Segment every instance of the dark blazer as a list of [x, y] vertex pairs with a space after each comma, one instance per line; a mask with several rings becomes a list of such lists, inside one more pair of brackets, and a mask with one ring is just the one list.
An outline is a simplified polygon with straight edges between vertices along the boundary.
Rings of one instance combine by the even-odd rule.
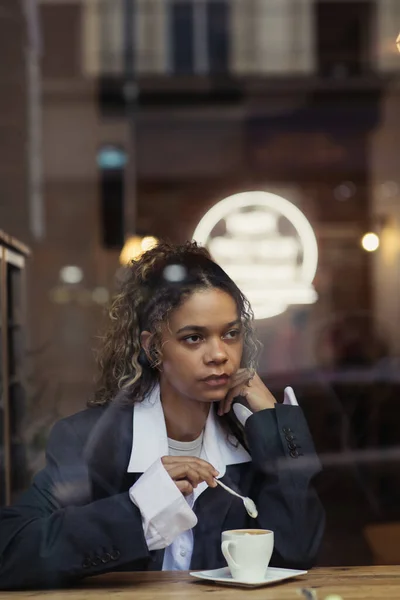
[[[128, 489], [142, 474], [127, 472], [132, 444], [132, 408], [116, 402], [106, 407], [91, 408], [58, 422], [50, 434], [46, 456], [46, 467], [34, 477], [32, 485], [15, 504], [0, 511], [0, 589], [67, 585], [85, 576], [120, 570], [161, 570], [164, 551], [149, 552], [144, 536], [140, 511], [129, 499]], [[221, 532], [228, 529], [243, 528], [265, 528], [275, 531], [275, 547], [271, 565], [292, 568], [309, 568], [315, 559], [324, 530], [324, 512], [310, 481], [321, 469], [301, 407], [277, 405], [275, 409], [264, 410], [254, 414], [246, 421], [245, 432], [253, 462], [228, 466], [222, 481], [255, 501], [259, 511], [256, 522], [248, 516], [241, 502], [220, 487], [207, 489], [198, 497], [194, 509], [199, 521], [194, 530], [194, 545], [190, 569], [210, 569], [222, 567], [225, 563], [220, 547]]]

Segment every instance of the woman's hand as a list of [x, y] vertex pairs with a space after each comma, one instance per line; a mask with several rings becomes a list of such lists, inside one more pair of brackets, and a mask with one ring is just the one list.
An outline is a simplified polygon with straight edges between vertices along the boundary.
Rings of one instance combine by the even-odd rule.
[[276, 400], [257, 374], [248, 369], [239, 369], [232, 380], [231, 384], [231, 388], [224, 400], [220, 402], [218, 414], [222, 415], [229, 412], [234, 398], [238, 396], [242, 396], [246, 399], [250, 409], [255, 412], [266, 409], [275, 408]]
[[214, 479], [219, 473], [211, 464], [206, 461], [199, 458], [187, 456], [180, 457], [172, 456], [165, 456], [161, 458], [163, 466], [183, 495], [190, 495], [199, 484], [204, 481], [211, 487], [218, 486]]

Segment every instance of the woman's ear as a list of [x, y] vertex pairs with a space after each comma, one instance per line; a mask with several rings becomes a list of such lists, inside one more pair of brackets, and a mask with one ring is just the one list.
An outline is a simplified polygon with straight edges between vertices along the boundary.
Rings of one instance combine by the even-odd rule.
[[147, 361], [148, 365], [141, 365], [144, 366], [151, 366], [152, 361], [150, 348], [153, 335], [148, 331], [143, 331], [140, 335], [140, 343], [141, 347], [139, 356], [142, 355], [142, 361], [145, 362]]
[[161, 372], [161, 364], [158, 359], [158, 353], [154, 347], [152, 347], [153, 337], [154, 334], [148, 331], [143, 331], [140, 335], [140, 339], [141, 347], [139, 355], [139, 363], [142, 367], [154, 369], [155, 368]]
[[149, 362], [151, 362], [150, 349], [152, 334], [148, 331], [142, 331], [140, 335], [140, 341], [141, 347], [144, 351]]

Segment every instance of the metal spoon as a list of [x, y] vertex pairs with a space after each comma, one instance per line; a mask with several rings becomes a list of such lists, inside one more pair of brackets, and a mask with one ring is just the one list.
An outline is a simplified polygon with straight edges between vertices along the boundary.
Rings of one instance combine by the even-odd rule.
[[244, 497], [239, 494], [227, 486], [219, 480], [215, 479], [216, 482], [228, 492], [233, 495], [236, 496], [242, 500], [245, 508], [250, 517], [257, 518], [258, 514], [257, 508], [253, 500], [248, 497]]

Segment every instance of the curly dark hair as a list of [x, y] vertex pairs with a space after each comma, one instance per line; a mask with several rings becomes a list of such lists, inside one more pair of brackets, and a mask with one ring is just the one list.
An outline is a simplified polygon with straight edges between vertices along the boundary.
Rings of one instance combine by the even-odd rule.
[[[121, 389], [126, 389], [130, 403], [141, 401], [153, 388], [159, 378], [158, 367], [162, 362], [161, 343], [161, 328], [171, 311], [177, 308], [194, 292], [201, 289], [218, 288], [228, 293], [235, 301], [244, 329], [244, 347], [242, 361], [242, 366], [255, 370], [259, 344], [253, 329], [253, 313], [248, 300], [224, 270], [212, 260], [208, 251], [194, 242], [187, 242], [181, 245], [177, 245], [166, 242], [161, 242], [125, 267], [119, 292], [114, 298], [109, 311], [110, 324], [98, 356], [99, 378], [94, 398], [89, 403], [90, 407], [109, 404]], [[150, 348], [148, 352], [152, 362], [141, 359], [143, 352], [140, 341], [140, 333], [146, 330], [153, 334]]]

